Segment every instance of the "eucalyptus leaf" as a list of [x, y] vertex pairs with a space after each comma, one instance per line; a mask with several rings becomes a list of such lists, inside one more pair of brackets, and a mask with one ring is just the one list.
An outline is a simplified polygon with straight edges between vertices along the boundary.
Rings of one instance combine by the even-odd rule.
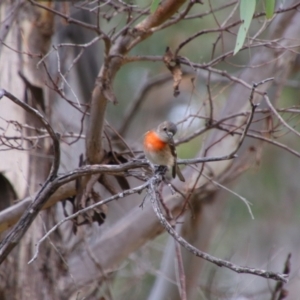
[[251, 22], [255, 9], [256, 4], [256, 0], [241, 0], [240, 5], [240, 16], [242, 21], [243, 19], [243, 25], [242, 23], [238, 31], [235, 48], [234, 49], [234, 56], [241, 49], [243, 45], [250, 26]]
[[272, 18], [274, 14], [275, 4], [275, 0], [265, 0], [266, 17], [267, 19], [271, 19]]

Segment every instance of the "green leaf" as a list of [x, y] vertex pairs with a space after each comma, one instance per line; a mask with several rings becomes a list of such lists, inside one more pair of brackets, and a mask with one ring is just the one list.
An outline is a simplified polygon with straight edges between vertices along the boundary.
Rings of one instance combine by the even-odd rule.
[[158, 7], [160, 0], [153, 0], [151, 5], [150, 12], [153, 13], [155, 12]]
[[275, 4], [275, 0], [265, 0], [266, 17], [267, 19], [271, 19], [272, 18], [274, 14]]
[[241, 49], [243, 45], [248, 31], [250, 26], [251, 22], [255, 9], [256, 4], [256, 0], [241, 0], [240, 5], [240, 14], [241, 20], [245, 21], [241, 25], [238, 31], [236, 43], [234, 51], [234, 55]]

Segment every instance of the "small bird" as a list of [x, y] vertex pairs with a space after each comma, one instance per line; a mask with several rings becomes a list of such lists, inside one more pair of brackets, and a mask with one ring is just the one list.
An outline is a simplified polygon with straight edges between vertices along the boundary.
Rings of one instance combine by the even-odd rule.
[[173, 122], [166, 121], [157, 126], [157, 130], [151, 130], [147, 132], [144, 137], [144, 143], [143, 143], [145, 155], [150, 162], [154, 164], [162, 166], [166, 166], [172, 170], [172, 177], [175, 178], [177, 173], [178, 178], [183, 182], [185, 182], [185, 179], [182, 174], [177, 164], [177, 156], [176, 149], [174, 143], [173, 137], [177, 131], [177, 127]]

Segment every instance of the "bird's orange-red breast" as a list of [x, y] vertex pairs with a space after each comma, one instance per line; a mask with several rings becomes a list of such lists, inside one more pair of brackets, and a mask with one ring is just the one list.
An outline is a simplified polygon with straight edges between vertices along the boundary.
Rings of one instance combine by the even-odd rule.
[[172, 175], [174, 179], [177, 173], [179, 179], [184, 182], [185, 180], [177, 164], [177, 155], [175, 146], [173, 138], [177, 131], [177, 127], [173, 122], [165, 121], [158, 126], [157, 129], [146, 132], [144, 139], [144, 151], [145, 155], [150, 162], [157, 165], [168, 166], [172, 171]]
[[152, 131], [148, 131], [145, 135], [144, 142], [144, 147], [150, 151], [159, 151], [163, 149], [166, 145], [167, 143], [160, 139], [156, 132], [151, 130]]

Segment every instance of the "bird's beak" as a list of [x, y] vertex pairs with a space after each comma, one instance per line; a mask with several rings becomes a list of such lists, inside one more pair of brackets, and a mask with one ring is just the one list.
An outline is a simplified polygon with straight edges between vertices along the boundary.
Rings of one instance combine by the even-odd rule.
[[173, 137], [173, 133], [171, 132], [167, 132], [168, 137], [171, 138]]

